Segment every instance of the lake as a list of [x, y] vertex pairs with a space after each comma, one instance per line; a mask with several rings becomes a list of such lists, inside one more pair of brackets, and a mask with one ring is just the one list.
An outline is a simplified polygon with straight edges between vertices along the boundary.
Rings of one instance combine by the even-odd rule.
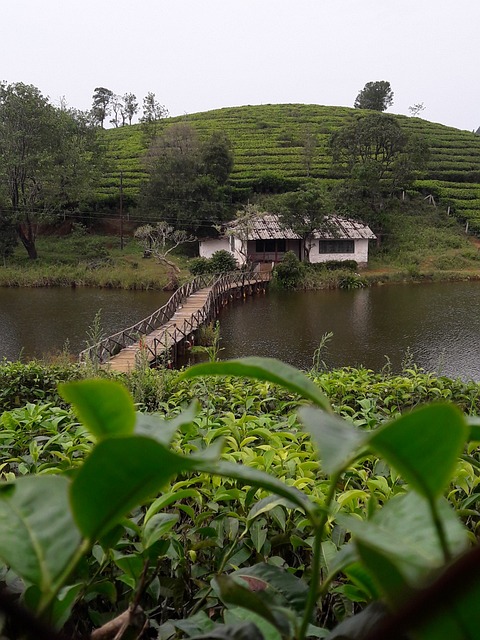
[[171, 293], [155, 291], [137, 291], [79, 288], [0, 288], [0, 356], [12, 360], [22, 357], [26, 359], [56, 353], [62, 350], [68, 340], [68, 347], [72, 353], [78, 353], [86, 347], [87, 332], [92, 325], [96, 314], [100, 311], [101, 323], [105, 335], [109, 335], [128, 327], [147, 316], [167, 302]]
[[333, 332], [333, 337], [323, 358], [330, 367], [362, 365], [379, 371], [390, 359], [393, 370], [399, 371], [410, 353], [416, 363], [427, 370], [450, 376], [480, 381], [480, 282], [430, 283], [380, 286], [351, 291], [339, 290], [313, 292], [269, 293], [224, 310], [220, 317], [223, 352], [222, 357], [229, 358], [247, 355], [273, 356], [302, 368], [309, 368], [316, 348], [325, 332]]
[[[480, 282], [392, 285], [349, 291], [340, 290], [309, 292], [273, 292], [248, 298], [225, 308], [220, 315], [222, 358], [256, 355], [276, 357], [301, 368], [309, 368], [316, 348], [325, 332], [333, 332], [333, 337], [322, 357], [330, 367], [363, 365], [378, 371], [390, 361], [393, 369], [398, 371], [409, 352], [417, 364], [425, 369], [453, 377], [480, 380]], [[109, 334], [127, 327], [147, 316], [167, 301], [169, 294], [155, 291], [140, 292], [119, 290], [44, 288], [40, 289], [0, 288], [0, 356], [10, 359], [38, 357], [60, 351], [68, 339], [70, 351], [75, 354], [85, 347], [86, 334], [100, 308], [104, 333]]]

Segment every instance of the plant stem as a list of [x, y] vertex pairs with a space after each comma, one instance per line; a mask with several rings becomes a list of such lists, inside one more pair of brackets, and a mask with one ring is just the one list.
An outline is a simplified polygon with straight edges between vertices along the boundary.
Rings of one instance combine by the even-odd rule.
[[41, 618], [48, 609], [54, 600], [60, 590], [64, 585], [70, 575], [74, 570], [81, 558], [90, 550], [91, 544], [88, 539], [84, 539], [77, 549], [71, 560], [56, 581], [53, 589], [41, 597], [38, 607], [37, 614]]
[[438, 512], [438, 503], [433, 499], [429, 499], [429, 505], [432, 517], [433, 522], [438, 535], [439, 540], [442, 550], [444, 558], [444, 562], [447, 564], [452, 560], [452, 556], [449, 547], [445, 529], [443, 521]]
[[307, 601], [300, 631], [298, 636], [298, 640], [304, 640], [308, 629], [319, 594], [319, 587], [321, 571], [321, 549], [325, 526], [328, 520], [329, 510], [332, 502], [335, 496], [337, 483], [343, 471], [343, 469], [332, 476], [328, 494], [318, 522], [315, 527], [316, 528], [313, 546], [312, 566], [309, 590]]

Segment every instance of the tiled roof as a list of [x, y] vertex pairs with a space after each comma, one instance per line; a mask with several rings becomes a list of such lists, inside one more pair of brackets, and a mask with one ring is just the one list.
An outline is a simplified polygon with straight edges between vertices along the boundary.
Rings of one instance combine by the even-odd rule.
[[[314, 233], [314, 238], [333, 239], [358, 239], [362, 238], [374, 240], [375, 236], [369, 227], [361, 222], [332, 215], [327, 217], [325, 228]], [[272, 214], [268, 214], [253, 221], [248, 239], [251, 240], [263, 239], [300, 239], [300, 236], [290, 229], [282, 226], [278, 215]], [[230, 228], [235, 229], [234, 222]]]

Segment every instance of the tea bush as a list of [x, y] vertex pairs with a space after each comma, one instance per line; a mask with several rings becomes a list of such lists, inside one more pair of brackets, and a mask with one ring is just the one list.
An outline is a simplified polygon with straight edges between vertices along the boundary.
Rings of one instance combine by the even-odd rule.
[[[3, 414], [4, 455], [13, 458], [2, 470], [11, 482], [0, 493], [0, 556], [8, 568], [1, 575], [6, 584], [22, 590], [20, 578], [29, 585], [23, 596], [26, 605], [70, 637], [85, 637], [109, 620], [119, 638], [123, 624], [137, 625], [136, 637], [147, 622], [151, 636], [166, 640], [185, 634], [190, 637], [304, 640], [308, 637], [325, 637], [338, 620], [381, 598], [387, 608], [368, 609], [339, 628], [331, 637], [356, 638], [366, 620], [384, 638], [414, 629], [419, 638], [460, 638], [465, 628], [475, 637], [476, 613], [468, 604], [476, 585], [475, 548], [462, 557], [480, 520], [478, 418], [470, 421], [444, 399], [460, 400], [469, 411], [478, 411], [478, 386], [430, 376], [413, 367], [399, 377], [353, 369], [315, 375], [315, 382], [279, 361], [256, 358], [202, 365], [180, 374], [160, 409], [169, 419], [138, 413], [124, 388], [110, 380], [84, 381], [62, 385], [59, 392], [85, 426], [80, 427], [70, 412], [50, 406], [29, 406]], [[3, 635], [18, 638], [21, 624], [36, 622], [7, 614]], [[433, 397], [438, 402], [398, 418], [398, 411]], [[332, 412], [327, 395], [337, 401], [336, 411], [349, 416], [347, 423]], [[190, 396], [200, 396], [204, 407], [186, 406]], [[37, 629], [29, 627], [30, 637], [40, 637]], [[11, 472], [27, 475], [13, 481]], [[28, 537], [16, 534], [25, 527]], [[445, 502], [444, 492], [457, 513]]]

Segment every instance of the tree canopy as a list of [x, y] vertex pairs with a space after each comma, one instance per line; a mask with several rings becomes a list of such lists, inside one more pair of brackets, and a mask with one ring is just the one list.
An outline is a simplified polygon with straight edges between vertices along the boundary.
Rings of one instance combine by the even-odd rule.
[[311, 188], [288, 193], [281, 197], [280, 212], [280, 220], [284, 226], [291, 229], [303, 238], [304, 256], [306, 262], [310, 262], [310, 253], [315, 231], [325, 229], [328, 225], [328, 215], [331, 215], [333, 210], [331, 194], [326, 188]]
[[358, 94], [353, 105], [357, 109], [369, 109], [383, 112], [390, 106], [393, 104], [393, 98], [394, 94], [388, 81], [378, 81], [374, 82], [368, 82], [362, 90]]
[[145, 162], [149, 177], [141, 189], [139, 203], [143, 216], [153, 221], [163, 219], [178, 229], [183, 229], [191, 233], [204, 235], [217, 223], [225, 219], [228, 201], [227, 192], [225, 185], [233, 166], [233, 155], [228, 138], [222, 134], [214, 134], [204, 142], [200, 142], [196, 130], [186, 123], [178, 123], [168, 127], [161, 136], [154, 139], [146, 156]]
[[35, 86], [18, 83], [8, 85], [3, 82], [0, 86], [0, 203], [9, 214], [9, 218], [31, 259], [37, 258], [36, 239], [39, 222], [47, 215], [57, 212], [65, 207], [75, 207], [78, 202], [88, 191], [97, 175], [95, 169], [101, 154], [95, 145], [95, 134], [89, 125], [87, 116], [81, 112], [53, 107]]
[[358, 117], [354, 122], [339, 129], [331, 136], [330, 145], [334, 163], [344, 169], [345, 177], [341, 198], [346, 206], [353, 199], [353, 209], [359, 210], [358, 204], [367, 203], [369, 214], [366, 220], [375, 226], [381, 212], [385, 209], [386, 201], [397, 192], [408, 188], [426, 163], [428, 156], [428, 147], [425, 140], [405, 133], [394, 116], [378, 113]]

